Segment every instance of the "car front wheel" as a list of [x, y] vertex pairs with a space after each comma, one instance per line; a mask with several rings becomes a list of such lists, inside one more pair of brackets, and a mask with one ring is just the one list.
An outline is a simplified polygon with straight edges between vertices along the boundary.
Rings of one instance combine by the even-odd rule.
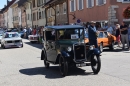
[[98, 72], [99, 72], [101, 67], [101, 63], [100, 56], [98, 55], [93, 55], [91, 58], [91, 66], [94, 73], [94, 74], [98, 74]]
[[62, 56], [59, 58], [59, 68], [62, 76], [66, 76], [68, 73], [68, 63], [66, 59]]
[[44, 62], [45, 68], [49, 68], [50, 65], [47, 61], [47, 57], [45, 57]]

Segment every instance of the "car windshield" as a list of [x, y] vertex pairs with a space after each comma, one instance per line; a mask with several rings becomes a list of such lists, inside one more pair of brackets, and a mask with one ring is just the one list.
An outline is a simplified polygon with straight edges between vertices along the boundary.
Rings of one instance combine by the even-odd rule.
[[18, 37], [20, 36], [16, 33], [7, 33], [5, 36], [5, 38], [9, 38]]
[[85, 38], [88, 38], [88, 33], [89, 32], [85, 31]]
[[58, 30], [58, 34], [57, 32], [58, 35], [58, 38], [61, 39], [76, 39], [83, 38], [83, 29], [65, 29], [61, 30]]

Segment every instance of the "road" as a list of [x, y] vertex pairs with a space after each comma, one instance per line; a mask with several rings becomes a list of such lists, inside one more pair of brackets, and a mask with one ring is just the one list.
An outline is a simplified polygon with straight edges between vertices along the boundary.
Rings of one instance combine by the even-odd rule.
[[24, 47], [22, 48], [1, 49], [0, 50], [0, 86], [130, 86], [130, 51], [120, 51], [120, 49], [116, 50], [112, 52], [107, 49], [103, 52], [101, 57], [102, 65], [100, 73], [98, 75], [94, 75], [92, 72], [91, 67], [74, 68], [70, 70], [68, 76], [64, 77], [61, 76], [59, 70], [58, 66], [50, 65], [52, 66], [48, 69], [45, 68], [44, 65], [43, 61], [40, 60], [40, 55], [42, 46], [38, 44], [32, 44], [27, 40], [23, 39], [24, 43]]

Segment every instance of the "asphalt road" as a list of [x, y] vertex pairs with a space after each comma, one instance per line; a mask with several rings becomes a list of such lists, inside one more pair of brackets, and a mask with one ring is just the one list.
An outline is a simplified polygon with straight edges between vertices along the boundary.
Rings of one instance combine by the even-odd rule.
[[87, 67], [77, 68], [70, 69], [68, 76], [64, 77], [61, 76], [59, 70], [58, 66], [50, 65], [52, 66], [48, 69], [47, 70], [44, 66], [43, 60], [42, 62], [40, 59], [41, 50], [42, 46], [38, 44], [32, 44], [27, 40], [24, 39], [24, 47], [22, 48], [1, 49], [0, 50], [0, 86], [130, 86], [130, 51], [121, 51], [120, 48], [112, 52], [107, 49], [103, 52], [101, 57], [102, 65], [100, 73], [98, 75], [94, 75], [92, 72], [91, 67]]

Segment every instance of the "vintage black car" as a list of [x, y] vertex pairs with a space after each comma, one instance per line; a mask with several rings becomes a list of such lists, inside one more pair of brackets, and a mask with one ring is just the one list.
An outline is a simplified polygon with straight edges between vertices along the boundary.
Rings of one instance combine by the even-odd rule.
[[44, 46], [41, 53], [41, 60], [44, 60], [44, 64], [46, 68], [49, 68], [50, 64], [50, 63], [55, 65], [59, 64], [60, 71], [62, 76], [66, 76], [68, 72], [68, 68], [71, 67], [91, 66], [94, 73], [94, 74], [98, 74], [98, 73], [100, 70], [101, 64], [100, 55], [100, 51], [92, 46], [94, 45], [89, 45], [89, 43], [85, 43], [85, 34], [84, 27], [77, 25], [66, 25], [62, 26], [48, 26], [45, 28], [44, 29]]

